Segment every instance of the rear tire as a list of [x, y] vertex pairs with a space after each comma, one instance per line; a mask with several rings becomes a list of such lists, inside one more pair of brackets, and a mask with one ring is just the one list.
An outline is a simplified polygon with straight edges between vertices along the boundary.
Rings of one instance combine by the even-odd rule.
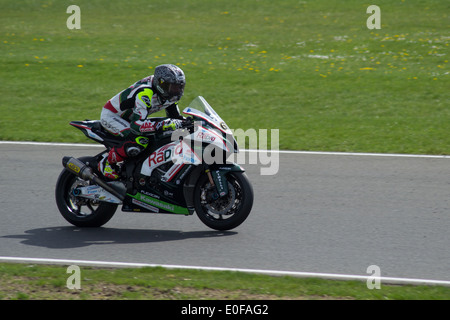
[[199, 218], [204, 224], [213, 229], [223, 231], [235, 228], [244, 222], [247, 218], [252, 208], [254, 196], [252, 187], [245, 172], [231, 172], [226, 175], [229, 190], [228, 195], [215, 200], [214, 195], [216, 188], [211, 186], [207, 175], [202, 175], [197, 183], [194, 193], [194, 204], [195, 210]]
[[[61, 214], [68, 222], [78, 227], [100, 227], [109, 221], [115, 213], [118, 205], [99, 201], [98, 202], [74, 196], [72, 192], [74, 188], [81, 185], [85, 186], [91, 184], [87, 181], [84, 181], [79, 177], [65, 169], [64, 169], [59, 176], [56, 184], [55, 193], [56, 203]], [[94, 159], [90, 157], [82, 157], [78, 159], [85, 163]]]

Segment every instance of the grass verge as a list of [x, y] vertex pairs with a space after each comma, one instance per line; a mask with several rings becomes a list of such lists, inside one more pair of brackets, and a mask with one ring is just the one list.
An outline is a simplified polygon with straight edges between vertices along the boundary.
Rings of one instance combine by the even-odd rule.
[[313, 278], [299, 278], [284, 276], [280, 277], [233, 272], [224, 272], [193, 270], [171, 270], [159, 267], [131, 268], [114, 268], [80, 267], [80, 289], [68, 289], [67, 284], [75, 284], [72, 272], [67, 272], [67, 266], [0, 263], [0, 299], [7, 300], [127, 300], [268, 300], [432, 300], [450, 300], [450, 288], [439, 286], [388, 285], [382, 283], [380, 289], [369, 290], [364, 281], [342, 281]]
[[269, 0], [249, 1], [232, 0], [206, 1], [181, 0], [167, 1], [158, 6], [145, 0], [121, 1], [117, 0], [75, 1], [81, 11], [81, 29], [68, 30], [66, 8], [74, 1], [34, 0], [19, 1], [0, 0], [0, 64], [2, 70], [0, 74], [0, 140], [19, 140], [70, 142], [86, 142], [87, 138], [68, 125], [69, 120], [98, 119], [101, 108], [109, 98], [138, 80], [152, 73], [155, 66], [164, 63], [175, 63], [185, 70], [187, 78], [186, 93], [179, 105], [183, 108], [197, 95], [203, 95], [233, 129], [280, 129], [279, 149], [395, 153], [450, 154], [450, 108], [448, 53], [450, 34], [448, 22], [448, 3], [438, 0], [378, 0], [377, 4], [381, 10], [381, 29], [368, 29], [366, 23], [368, 2], [358, 0], [340, 1], [306, 1], [288, 0], [281, 3]]

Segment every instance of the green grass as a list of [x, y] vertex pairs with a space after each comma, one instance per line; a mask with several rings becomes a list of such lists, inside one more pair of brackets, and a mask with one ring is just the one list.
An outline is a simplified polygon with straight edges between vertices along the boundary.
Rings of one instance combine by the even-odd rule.
[[316, 300], [330, 299], [363, 300], [448, 300], [450, 296], [450, 288], [438, 286], [387, 285], [382, 283], [380, 289], [369, 290], [364, 281], [341, 281], [312, 278], [279, 277], [233, 272], [224, 272], [193, 270], [170, 270], [159, 267], [131, 268], [106, 268], [80, 267], [80, 289], [68, 289], [67, 280], [73, 273], [67, 273], [67, 266], [53, 266], [22, 264], [0, 263], [0, 299], [35, 300], [99, 300], [103, 299], [120, 300], [156, 299], [161, 300], [289, 300], [309, 299]]
[[0, 0], [0, 91], [0, 140], [88, 142], [82, 134], [68, 125], [69, 120], [98, 119], [101, 108], [109, 98], [135, 81], [152, 73], [155, 65], [172, 62], [183, 68], [187, 77], [186, 92], [180, 104], [184, 108], [196, 95], [203, 95], [232, 128], [280, 129], [280, 149], [367, 152], [450, 154], [450, 102], [448, 55], [450, 34], [448, 2], [437, 0], [380, 0], [376, 3], [381, 9], [381, 29], [369, 30], [366, 26], [368, 2], [355, 0], [343, 1], [251, 1], [223, 0], [211, 2], [205, 0], [143, 1], [76, 1], [81, 10], [81, 30], [68, 30], [66, 9], [73, 1], [22, 1]]

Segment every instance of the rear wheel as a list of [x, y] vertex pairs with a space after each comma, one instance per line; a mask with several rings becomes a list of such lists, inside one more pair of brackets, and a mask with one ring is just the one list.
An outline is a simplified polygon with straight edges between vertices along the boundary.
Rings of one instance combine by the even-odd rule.
[[[56, 184], [55, 195], [57, 206], [62, 216], [70, 223], [79, 227], [100, 227], [109, 221], [115, 213], [118, 205], [104, 202], [91, 200], [75, 196], [73, 192], [74, 189], [81, 186], [86, 186], [90, 184], [89, 182], [82, 179], [69, 171], [64, 169], [61, 173]], [[93, 158], [88, 157], [83, 157], [78, 159], [85, 163]]]
[[228, 194], [222, 197], [218, 197], [217, 192], [215, 187], [211, 185], [206, 175], [201, 176], [194, 191], [194, 205], [197, 215], [204, 224], [213, 229], [218, 230], [229, 230], [235, 228], [245, 221], [251, 211], [253, 203], [253, 189], [245, 173], [241, 172], [231, 172], [226, 175], [228, 186]]

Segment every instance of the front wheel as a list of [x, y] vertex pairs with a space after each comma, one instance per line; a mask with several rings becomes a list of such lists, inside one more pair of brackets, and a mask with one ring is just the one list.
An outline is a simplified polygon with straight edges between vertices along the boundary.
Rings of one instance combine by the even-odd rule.
[[197, 183], [194, 193], [194, 205], [196, 213], [202, 222], [209, 227], [216, 230], [229, 230], [235, 228], [245, 221], [251, 211], [253, 203], [253, 189], [245, 173], [243, 172], [231, 172], [226, 175], [226, 179], [228, 184], [228, 194], [222, 197], [217, 196], [216, 188], [211, 185], [206, 175], [202, 175]]
[[[109, 203], [91, 200], [75, 196], [73, 190], [78, 187], [90, 185], [88, 181], [83, 180], [79, 177], [65, 169], [61, 173], [56, 184], [55, 193], [56, 202], [61, 215], [70, 223], [78, 227], [99, 227], [103, 225], [111, 219], [119, 205]], [[85, 163], [93, 158], [88, 157], [83, 157], [78, 159]]]

